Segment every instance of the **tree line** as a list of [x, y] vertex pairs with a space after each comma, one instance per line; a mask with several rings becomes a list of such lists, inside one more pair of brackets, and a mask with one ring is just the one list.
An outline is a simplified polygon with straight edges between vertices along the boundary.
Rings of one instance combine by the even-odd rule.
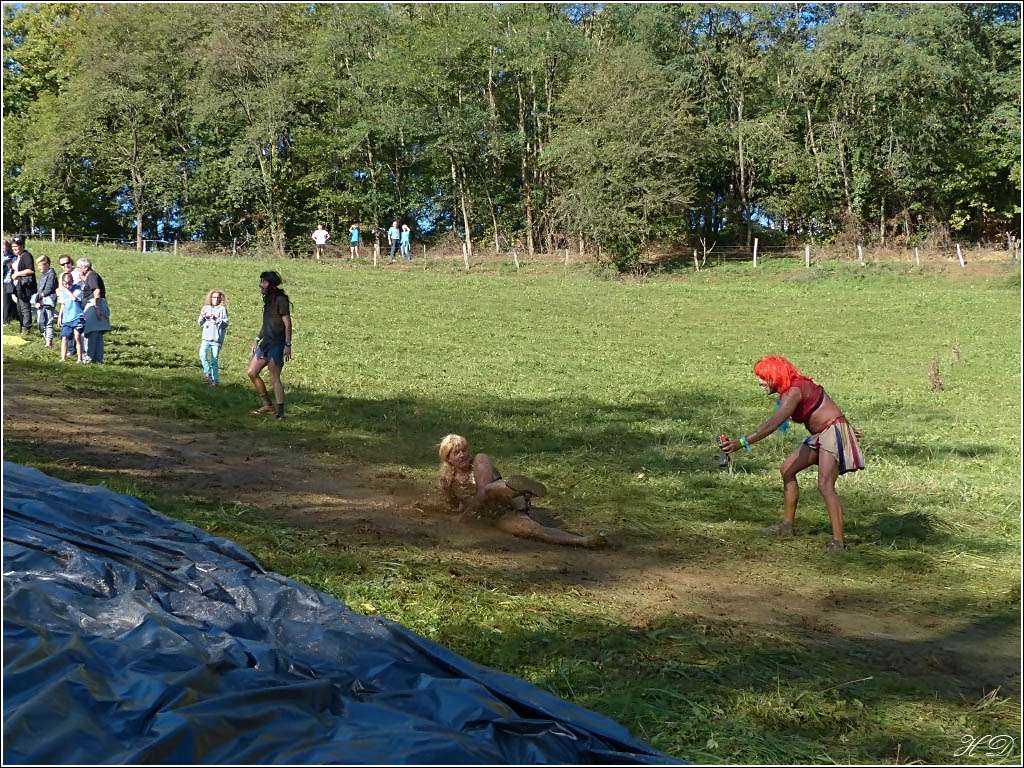
[[395, 218], [415, 223], [421, 235], [456, 235], [467, 249], [506, 249], [514, 242], [527, 253], [566, 247], [607, 254], [621, 263], [652, 250], [697, 242], [750, 245], [752, 238], [916, 244], [930, 238], [988, 239], [1020, 230], [1020, 7], [1016, 4], [524, 5], [323, 5], [311, 4], [103, 5], [48, 3], [4, 6], [3, 211], [8, 230], [42, 224], [67, 231], [154, 238], [260, 241], [284, 253], [322, 221], [340, 232], [352, 221], [374, 226]]

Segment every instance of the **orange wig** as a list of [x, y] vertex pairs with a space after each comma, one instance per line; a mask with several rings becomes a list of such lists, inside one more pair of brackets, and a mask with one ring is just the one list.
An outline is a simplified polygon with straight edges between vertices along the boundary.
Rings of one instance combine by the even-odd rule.
[[754, 373], [771, 387], [772, 392], [781, 395], [793, 386], [798, 378], [809, 378], [802, 375], [788, 359], [778, 356], [764, 356], [754, 365]]

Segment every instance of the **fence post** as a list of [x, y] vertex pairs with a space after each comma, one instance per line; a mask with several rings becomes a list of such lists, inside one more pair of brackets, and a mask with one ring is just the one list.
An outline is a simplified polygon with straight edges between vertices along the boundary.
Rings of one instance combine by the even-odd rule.
[[695, 271], [700, 271], [700, 267], [698, 259], [698, 253], [696, 249], [694, 249], [693, 254], [693, 259]]
[[919, 251], [918, 247], [915, 246], [914, 251], [915, 265], [919, 267], [920, 266]]
[[173, 253], [176, 257], [177, 253], [178, 247], [178, 242], [176, 238], [173, 242]]
[[965, 268], [965, 262], [962, 253], [960, 243], [956, 243], [956, 249], [957, 255], [961, 268]]
[[51, 242], [55, 243], [56, 241], [56, 237], [55, 228], [51, 228]]
[[95, 238], [95, 247], [99, 247], [99, 244], [100, 236], [97, 234]]
[[520, 268], [520, 264], [518, 259], [516, 247], [513, 245], [512, 254], [516, 270], [518, 272]]
[[237, 238], [233, 238], [232, 245], [232, 257], [236, 256], [237, 250]]
[[426, 253], [426, 249], [425, 244], [421, 244], [422, 253], [422, 257], [425, 261]]
[[757, 262], [758, 246], [759, 242], [758, 238], [754, 238], [753, 255], [753, 266], [755, 267], [757, 266]]
[[805, 244], [805, 267], [810, 268], [810, 248], [808, 244]]
[[864, 264], [863, 255], [863, 250], [862, 245], [858, 243], [857, 245], [858, 257], [859, 264], [862, 265]]

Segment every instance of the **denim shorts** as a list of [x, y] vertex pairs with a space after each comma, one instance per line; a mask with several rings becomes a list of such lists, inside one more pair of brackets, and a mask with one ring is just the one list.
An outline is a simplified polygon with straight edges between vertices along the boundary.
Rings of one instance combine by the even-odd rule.
[[73, 323], [67, 324], [62, 324], [61, 329], [61, 338], [74, 338], [74, 331], [82, 331], [84, 328], [84, 317], [81, 317]]
[[285, 345], [282, 341], [281, 343], [272, 345], [265, 347], [261, 345], [257, 347], [254, 356], [257, 359], [263, 359], [274, 362], [279, 369], [283, 368], [284, 364], [284, 351]]

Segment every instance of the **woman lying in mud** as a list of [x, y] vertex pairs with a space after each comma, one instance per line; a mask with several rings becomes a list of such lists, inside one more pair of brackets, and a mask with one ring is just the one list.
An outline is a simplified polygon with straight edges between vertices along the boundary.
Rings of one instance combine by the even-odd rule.
[[556, 528], [543, 526], [530, 515], [531, 498], [545, 496], [546, 490], [541, 483], [522, 476], [511, 476], [504, 480], [487, 454], [479, 453], [471, 457], [468, 441], [462, 436], [450, 434], [442, 439], [439, 445], [441, 493], [450, 509], [462, 513], [462, 519], [483, 519], [492, 523], [495, 527], [518, 537], [533, 539], [553, 544], [597, 548], [605, 546], [607, 541], [604, 531], [588, 537], [574, 534]]

